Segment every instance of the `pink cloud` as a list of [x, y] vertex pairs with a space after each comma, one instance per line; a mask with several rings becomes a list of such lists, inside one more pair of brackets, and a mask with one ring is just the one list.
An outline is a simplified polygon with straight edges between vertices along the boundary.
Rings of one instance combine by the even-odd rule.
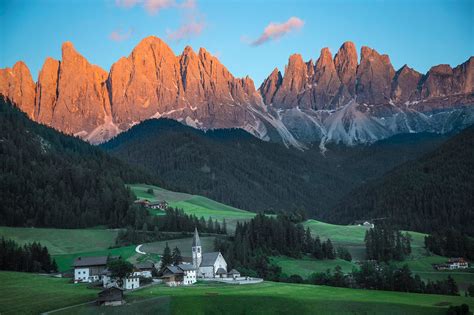
[[113, 31], [109, 36], [109, 39], [113, 41], [119, 42], [124, 41], [132, 37], [132, 30], [128, 30], [127, 32], [122, 32], [118, 30], [115, 30], [117, 31]]
[[196, 0], [184, 0], [180, 2], [173, 0], [116, 0], [115, 2], [117, 6], [124, 8], [131, 8], [137, 5], [143, 6], [143, 7], [149, 14], [153, 15], [157, 13], [161, 10], [170, 8], [185, 9], [192, 9], [196, 7]]
[[183, 39], [188, 39], [192, 37], [199, 36], [203, 30], [206, 24], [202, 21], [198, 21], [192, 20], [182, 25], [176, 30], [172, 31], [168, 31], [168, 39], [172, 40], [179, 41]]
[[290, 17], [286, 22], [282, 23], [275, 23], [271, 22], [264, 30], [264, 31], [260, 37], [251, 43], [251, 45], [256, 46], [260, 45], [268, 41], [278, 39], [291, 32], [302, 28], [304, 24], [304, 21], [296, 17]]

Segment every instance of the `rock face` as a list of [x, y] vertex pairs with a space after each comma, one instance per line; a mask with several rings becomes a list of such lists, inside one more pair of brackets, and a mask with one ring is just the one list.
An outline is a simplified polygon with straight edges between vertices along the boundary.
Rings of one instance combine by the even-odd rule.
[[35, 89], [35, 84], [28, 68], [23, 62], [19, 61], [11, 68], [0, 69], [0, 93], [12, 101], [32, 119], [34, 116]]
[[152, 36], [142, 40], [128, 57], [123, 57], [113, 64], [109, 72], [89, 63], [69, 42], [63, 44], [61, 62], [47, 57], [35, 84], [24, 62], [17, 62], [12, 68], [0, 69], [0, 94], [10, 99], [33, 119], [94, 143], [102, 142], [146, 119], [164, 117], [172, 118], [197, 128], [242, 128], [265, 140], [273, 139], [301, 149], [313, 142], [319, 142], [322, 148], [327, 141], [342, 142], [347, 144], [368, 143], [399, 133], [418, 132], [445, 132], [474, 123], [474, 56], [453, 69], [448, 65], [433, 66], [424, 76], [405, 65], [396, 72], [391, 64], [389, 57], [367, 47], [361, 47], [359, 64], [355, 44], [346, 41], [339, 49], [334, 58], [328, 48], [323, 48], [317, 61], [305, 62], [300, 54], [291, 55], [283, 76], [276, 67], [257, 91], [250, 77], [236, 78], [211, 54], [202, 47], [197, 53], [188, 45], [180, 55], [175, 55], [168, 45], [158, 38]]

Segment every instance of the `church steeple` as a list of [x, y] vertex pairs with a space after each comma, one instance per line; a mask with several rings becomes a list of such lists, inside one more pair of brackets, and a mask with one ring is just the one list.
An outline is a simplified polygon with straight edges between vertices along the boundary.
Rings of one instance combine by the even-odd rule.
[[200, 267], [202, 259], [202, 250], [201, 243], [198, 232], [197, 228], [195, 228], [194, 237], [193, 235], [192, 252], [193, 264], [196, 269]]

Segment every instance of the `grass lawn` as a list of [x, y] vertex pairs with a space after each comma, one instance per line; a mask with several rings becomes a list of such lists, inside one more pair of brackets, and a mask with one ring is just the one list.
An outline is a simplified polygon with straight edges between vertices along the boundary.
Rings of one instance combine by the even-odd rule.
[[21, 244], [37, 241], [41, 242], [42, 245], [47, 247], [51, 255], [59, 255], [75, 253], [97, 251], [109, 248], [115, 244], [115, 239], [118, 233], [118, 230], [92, 229], [65, 229], [43, 228], [0, 227], [0, 236], [12, 239]]
[[277, 257], [272, 257], [271, 261], [275, 263], [282, 268], [282, 272], [290, 276], [294, 274], [300, 275], [301, 277], [306, 278], [311, 274], [315, 272], [325, 272], [328, 268], [332, 272], [337, 265], [341, 266], [343, 272], [347, 273], [352, 271], [353, 267], [359, 267], [355, 264], [341, 259], [329, 260], [317, 260], [306, 257], [302, 259], [296, 259], [283, 256], [279, 256]]
[[47, 311], [94, 300], [97, 295], [98, 290], [88, 289], [84, 284], [73, 284], [69, 283], [69, 279], [63, 279], [25, 273], [0, 271], [0, 314], [36, 314]]
[[[218, 202], [205, 197], [183, 193], [169, 191], [155, 186], [140, 184], [135, 184], [133, 185], [128, 185], [137, 197], [141, 199], [147, 199], [151, 201], [158, 200], [166, 200], [171, 207], [175, 207], [183, 209], [185, 213], [194, 215], [200, 218], [202, 215], [206, 220], [211, 217], [220, 221], [226, 220], [228, 231], [233, 232], [238, 221], [244, 221], [249, 220], [255, 216], [255, 213], [235, 208]], [[147, 190], [151, 188], [154, 190], [154, 194], [149, 194]]]
[[[185, 238], [181, 239], [176, 239], [143, 244], [143, 246], [139, 249], [147, 253], [156, 254], [162, 255], [167, 242], [172, 251], [176, 246], [180, 249], [181, 253], [184, 257], [191, 257], [192, 255], [191, 249], [192, 245], [192, 238]], [[204, 253], [209, 252], [214, 252], [214, 241], [215, 237], [200, 237], [202, 245], [202, 249]]]
[[161, 285], [133, 292], [127, 295], [128, 306], [116, 307], [113, 311], [109, 308], [102, 308], [98, 309], [90, 306], [84, 306], [70, 309], [62, 314], [90, 314], [99, 312], [105, 314], [121, 314], [130, 309], [136, 314], [155, 313], [168, 309], [170, 314], [431, 314], [446, 314], [446, 306], [466, 303], [474, 308], [474, 300], [470, 298], [434, 295], [413, 294], [396, 292], [363, 290], [307, 285], [265, 282], [260, 284], [250, 285], [223, 285], [203, 284], [190, 287], [183, 287], [171, 288]]
[[120, 256], [126, 260], [132, 260], [133, 263], [132, 257], [140, 255], [135, 252], [136, 245], [121, 247], [109, 249], [105, 249], [98, 251], [85, 252], [61, 255], [54, 255], [53, 257], [56, 261], [59, 271], [62, 272], [66, 271], [70, 269], [74, 259], [80, 256], [84, 257], [89, 256], [108, 256], [106, 255]]

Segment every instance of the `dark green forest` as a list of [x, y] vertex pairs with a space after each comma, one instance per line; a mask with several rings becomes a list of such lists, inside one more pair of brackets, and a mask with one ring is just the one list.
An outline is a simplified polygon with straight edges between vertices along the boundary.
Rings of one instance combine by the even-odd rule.
[[18, 271], [25, 272], [44, 272], [48, 273], [53, 272], [57, 272], [57, 266], [55, 260], [51, 258], [47, 248], [36, 242], [25, 244], [22, 246], [17, 243], [13, 240], [2, 237], [0, 240], [0, 270]]
[[317, 146], [304, 152], [275, 143], [261, 141], [242, 130], [236, 129], [201, 131], [183, 125], [173, 120], [161, 119], [144, 121], [101, 146], [117, 157], [133, 165], [146, 168], [150, 173], [165, 181], [169, 189], [203, 195], [227, 204], [244, 209], [259, 212], [303, 211], [312, 216], [332, 207], [347, 193], [372, 178], [376, 178], [400, 163], [413, 159], [436, 147], [445, 140], [446, 136], [422, 134], [397, 136], [370, 146], [349, 147], [341, 145], [328, 146], [328, 151], [323, 155]]
[[322, 218], [332, 223], [346, 224], [358, 219], [384, 218], [403, 229], [426, 232], [443, 231], [453, 227], [459, 232], [474, 236], [474, 127], [469, 127], [449, 140], [437, 149], [412, 162], [408, 162], [396, 168], [380, 178], [352, 191], [340, 204], [330, 211], [326, 212]]
[[23, 113], [0, 97], [0, 198], [1, 202], [0, 213], [0, 225], [75, 228], [102, 225], [113, 227], [125, 226], [134, 220], [131, 209], [134, 199], [125, 186], [125, 182], [154, 182], [161, 184], [144, 173], [128, 166], [119, 160], [110, 156], [102, 150], [74, 137], [65, 135], [53, 129], [32, 121]]

